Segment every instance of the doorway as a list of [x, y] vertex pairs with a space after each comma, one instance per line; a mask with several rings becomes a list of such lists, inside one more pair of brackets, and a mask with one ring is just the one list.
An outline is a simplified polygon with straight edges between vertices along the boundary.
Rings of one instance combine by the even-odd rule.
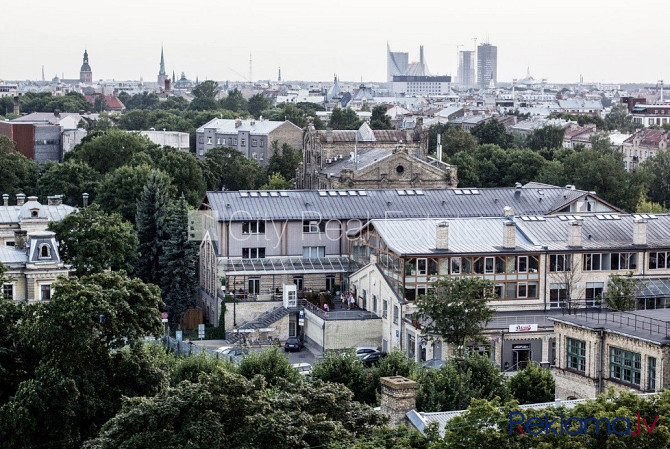
[[512, 346], [512, 356], [513, 354], [512, 366], [514, 370], [520, 370], [526, 367], [531, 360], [531, 353], [530, 344], [516, 344]]

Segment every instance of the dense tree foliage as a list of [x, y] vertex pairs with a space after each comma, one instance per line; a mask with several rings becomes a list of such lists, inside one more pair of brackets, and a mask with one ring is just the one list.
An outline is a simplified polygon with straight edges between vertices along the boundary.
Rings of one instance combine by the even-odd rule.
[[62, 200], [64, 204], [75, 206], [82, 203], [82, 197], [83, 193], [88, 193], [90, 202], [95, 199], [95, 193], [103, 176], [84, 162], [71, 160], [61, 163], [49, 162], [40, 167], [40, 174], [37, 183], [37, 189], [42, 200], [45, 201], [48, 196], [56, 194], [63, 195]]
[[323, 107], [313, 103], [303, 103], [294, 104], [292, 103], [284, 103], [274, 108], [270, 108], [263, 111], [262, 115], [264, 119], [279, 121], [287, 120], [300, 127], [303, 128], [307, 125], [307, 117], [313, 117], [313, 124], [316, 129], [323, 129], [324, 126], [320, 118], [316, 116], [316, 111], [322, 111]]
[[236, 149], [224, 147], [219, 147], [209, 150], [205, 156], [204, 169], [204, 173], [208, 190], [241, 190], [256, 189], [265, 182], [266, 178], [264, 171], [259, 166], [257, 161], [246, 157], [245, 155]]
[[531, 362], [522, 370], [508, 380], [507, 385], [510, 394], [521, 404], [550, 402], [555, 400], [555, 382], [554, 377], [550, 370], [541, 367]]
[[[93, 106], [85, 98], [82, 94], [75, 92], [70, 92], [61, 96], [54, 96], [48, 92], [26, 92], [19, 97], [20, 105], [20, 112], [23, 114], [29, 114], [35, 112], [53, 112], [57, 110], [61, 112], [72, 113], [86, 112], [91, 110]], [[0, 112], [6, 114], [13, 111], [13, 99], [10, 95], [0, 98]]]
[[331, 115], [328, 124], [329, 128], [337, 130], [357, 130], [363, 123], [354, 110], [350, 108], [343, 109], [339, 107], [335, 107], [331, 112]]
[[36, 184], [39, 173], [38, 165], [33, 161], [13, 150], [13, 141], [11, 141], [4, 136], [0, 136], [0, 193], [13, 195], [18, 193], [31, 194], [37, 193]]
[[227, 96], [221, 102], [221, 107], [226, 110], [233, 111], [240, 113], [247, 113], [248, 104], [247, 100], [243, 96], [242, 92], [236, 88], [228, 92]]
[[273, 173], [278, 173], [286, 180], [291, 181], [295, 179], [296, 175], [296, 171], [302, 159], [302, 155], [294, 148], [285, 142], [280, 149], [278, 141], [274, 140], [271, 145], [271, 153], [266, 167], [266, 171], [269, 178]]
[[477, 138], [480, 144], [494, 144], [506, 149], [513, 146], [513, 138], [511, 134], [507, 133], [505, 126], [494, 118], [494, 119], [483, 121], [474, 126], [470, 132], [473, 136]]
[[259, 93], [252, 96], [248, 101], [248, 109], [249, 113], [257, 119], [261, 116], [264, 111], [272, 107], [272, 100], [260, 93]]
[[59, 222], [53, 222], [49, 223], [49, 229], [55, 232], [59, 242], [59, 252], [64, 261], [73, 265], [76, 275], [87, 275], [99, 273], [109, 270], [122, 270], [132, 274], [137, 257], [137, 247], [138, 243], [137, 234], [132, 224], [124, 220], [116, 213], [108, 214], [103, 212], [97, 203], [70, 215]]
[[387, 109], [386, 105], [383, 104], [373, 107], [370, 123], [371, 128], [374, 129], [388, 130], [393, 128], [390, 118], [386, 113]]

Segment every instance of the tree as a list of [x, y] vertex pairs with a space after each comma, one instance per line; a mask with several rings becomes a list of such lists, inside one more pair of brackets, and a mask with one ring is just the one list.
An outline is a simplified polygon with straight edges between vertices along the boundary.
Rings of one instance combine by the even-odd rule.
[[202, 164], [194, 154], [169, 148], [153, 151], [154, 164], [157, 168], [170, 176], [172, 185], [177, 194], [183, 194], [188, 204], [195, 206], [199, 206], [204, 198], [206, 187]]
[[534, 130], [526, 137], [525, 144], [534, 151], [539, 151], [545, 148], [550, 149], [563, 147], [563, 141], [565, 133], [565, 128], [558, 126], [545, 126]]
[[636, 294], [640, 291], [641, 287], [640, 282], [632, 277], [632, 271], [624, 276], [612, 274], [609, 278], [607, 288], [603, 295], [604, 304], [609, 308], [616, 311], [636, 310], [637, 306], [637, 301]]
[[337, 130], [354, 130], [359, 129], [363, 122], [358, 116], [354, 110], [350, 108], [343, 109], [336, 106], [332, 111], [328, 124], [329, 128]]
[[478, 143], [476, 138], [467, 131], [455, 126], [447, 126], [445, 130], [441, 135], [441, 144], [443, 148], [443, 159], [445, 156], [453, 156], [460, 152], [464, 152], [468, 154], [472, 154], [478, 149]]
[[270, 386], [275, 386], [285, 381], [292, 383], [296, 383], [301, 382], [302, 378], [301, 374], [290, 364], [287, 358], [280, 354], [277, 347], [260, 352], [252, 352], [248, 355], [244, 357], [240, 364], [236, 367], [236, 372], [241, 375], [250, 380], [259, 375], [263, 377], [264, 381]]
[[157, 311], [161, 303], [158, 289], [116, 272], [77, 278], [61, 279], [54, 286], [54, 293], [51, 300], [25, 306], [24, 315], [14, 323], [19, 329], [19, 343], [16, 356], [23, 362], [22, 378], [16, 390], [0, 407], [0, 412], [9, 419], [0, 420], [0, 447], [80, 447], [83, 441], [96, 435], [101, 425], [118, 412], [121, 396], [154, 395], [161, 389], [166, 378], [155, 370], [154, 358], [160, 354], [146, 350], [143, 345], [144, 336], [161, 333], [161, 325]]
[[35, 191], [35, 186], [38, 176], [39, 169], [37, 164], [20, 153], [13, 150], [15, 143], [4, 136], [0, 136], [0, 192], [10, 194], [24, 193], [29, 194]]
[[628, 112], [627, 106], [624, 104], [618, 104], [613, 106], [610, 112], [606, 115], [604, 120], [608, 130], [617, 130], [622, 133], [631, 133], [636, 131], [642, 125], [633, 123], [632, 117]]
[[461, 354], [466, 341], [478, 341], [482, 339], [482, 328], [492, 319], [494, 312], [487, 303], [495, 298], [494, 286], [491, 281], [472, 277], [474, 278], [443, 278], [436, 281], [428, 294], [418, 298], [415, 303], [417, 319], [425, 323], [423, 332], [431, 338], [440, 337], [449, 344], [455, 346]]
[[286, 190], [291, 189], [292, 185], [293, 185], [291, 181], [287, 181], [279, 172], [275, 172], [268, 178], [268, 182], [264, 184], [260, 187], [260, 190]]
[[376, 397], [374, 389], [370, 387], [372, 379], [367, 377], [364, 366], [360, 360], [355, 359], [353, 352], [345, 353], [336, 353], [332, 352], [326, 354], [326, 357], [314, 365], [311, 371], [312, 378], [321, 381], [341, 384], [348, 388], [353, 394], [355, 400], [373, 405], [376, 401]]
[[231, 91], [229, 91], [227, 97], [221, 101], [221, 107], [228, 110], [238, 112], [246, 112], [248, 107], [247, 101], [242, 94], [242, 92], [236, 88]]
[[168, 210], [170, 202], [169, 189], [170, 181], [166, 175], [153, 169], [137, 201], [136, 225], [137, 223], [139, 246], [138, 244], [139, 258], [136, 270], [137, 276], [145, 282], [161, 286], [162, 276], [161, 256], [163, 257], [165, 241], [169, 238], [167, 231], [166, 222], [168, 218]]
[[286, 180], [294, 180], [296, 175], [296, 171], [302, 159], [300, 152], [287, 143], [284, 143], [279, 149], [279, 142], [276, 140], [271, 143], [271, 155], [268, 160], [266, 171], [269, 176], [277, 172]]
[[462, 410], [468, 407], [473, 399], [493, 399], [497, 397], [506, 399], [508, 394], [504, 380], [504, 376], [500, 371], [487, 357], [474, 353], [466, 353], [462, 358], [450, 358], [443, 367], [438, 370], [432, 369], [423, 369], [418, 372], [416, 378], [418, 385], [416, 399], [417, 409], [424, 412], [431, 412], [455, 410]]
[[661, 204], [650, 201], [644, 193], [641, 193], [637, 204], [635, 208], [635, 212], [640, 213], [648, 213], [657, 214], [666, 213], [670, 212], [670, 209], [662, 206]]
[[670, 152], [666, 150], [660, 150], [653, 156], [644, 161], [640, 166], [639, 170], [646, 174], [649, 179], [649, 187], [648, 196], [651, 201], [660, 204], [666, 208], [670, 208]]
[[186, 310], [195, 306], [195, 297], [198, 286], [197, 268], [198, 258], [196, 246], [189, 240], [188, 227], [188, 207], [183, 195], [182, 195], [176, 205], [170, 208], [168, 215], [165, 221], [165, 231], [166, 240], [157, 244], [162, 244], [162, 252], [159, 256], [162, 295], [168, 312], [170, 321], [173, 327], [180, 322]]
[[387, 110], [386, 105], [382, 104], [373, 108], [371, 118], [370, 125], [372, 129], [376, 129], [387, 130], [393, 129], [393, 126], [390, 120], [390, 117], [386, 114]]
[[477, 138], [480, 144], [494, 144], [499, 146], [504, 149], [511, 148], [513, 144], [513, 137], [506, 130], [505, 126], [496, 119], [495, 118], [490, 120], [480, 122], [471, 129], [471, 134]]
[[78, 276], [100, 273], [109, 270], [124, 270], [129, 273], [133, 270], [137, 257], [137, 235], [131, 223], [124, 221], [117, 213], [107, 214], [102, 211], [99, 205], [94, 204], [86, 208], [69, 215], [59, 222], [53, 222], [49, 223], [49, 229], [55, 232], [59, 241], [59, 249], [61, 257], [68, 263], [72, 264]]
[[210, 447], [287, 449], [297, 447], [329, 447], [337, 443], [344, 443], [367, 435], [370, 430], [380, 427], [385, 421], [384, 417], [370, 408], [353, 401], [350, 391], [331, 384], [279, 381], [277, 387], [271, 389], [259, 375], [249, 381], [240, 375], [219, 369], [210, 374], [202, 374], [197, 383], [185, 381], [153, 397], [126, 399], [121, 412], [106, 424], [99, 436], [85, 445], [86, 449], [122, 448], [127, 449], [153, 449], [179, 447], [206, 448]]
[[242, 153], [236, 149], [223, 147], [218, 147], [210, 150], [205, 156], [205, 165], [204, 172], [208, 190], [245, 190], [254, 189], [261, 185], [265, 180], [264, 172], [255, 160], [249, 159]]
[[94, 200], [94, 196], [102, 178], [100, 174], [85, 163], [71, 160], [66, 162], [60, 163], [48, 162], [41, 167], [41, 173], [37, 183], [37, 188], [40, 195], [44, 199], [48, 196], [56, 194], [63, 195], [62, 201], [66, 204], [71, 205], [76, 205], [81, 203], [83, 193], [89, 193], [90, 202]]
[[263, 111], [272, 107], [272, 101], [267, 97], [260, 93], [254, 95], [249, 99], [248, 104], [248, 112], [252, 115], [257, 119], [261, 116]]
[[522, 404], [549, 402], [554, 401], [555, 397], [555, 381], [551, 371], [531, 363], [508, 380], [507, 385], [512, 396]]

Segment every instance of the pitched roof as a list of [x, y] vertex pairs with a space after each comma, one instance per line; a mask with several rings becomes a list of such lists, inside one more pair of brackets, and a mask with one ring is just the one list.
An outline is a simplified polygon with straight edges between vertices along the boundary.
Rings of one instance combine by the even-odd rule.
[[270, 133], [285, 123], [289, 123], [294, 126], [290, 121], [250, 120], [252, 119], [242, 120], [239, 121], [239, 126], [236, 126], [236, 120], [232, 119], [216, 119], [216, 118], [199, 127], [196, 132], [202, 133], [206, 129], [215, 128], [217, 133], [226, 134], [236, 134], [241, 131], [256, 135], [265, 135]]
[[[529, 185], [517, 188], [447, 189], [415, 189], [329, 190], [245, 191], [229, 191], [207, 192], [203, 208], [210, 207], [221, 221], [243, 221], [252, 219], [277, 220], [302, 220], [307, 216], [325, 219], [337, 219], [410, 218], [443, 217], [489, 217], [502, 216], [504, 207], [511, 206], [517, 215], [545, 215], [553, 213], [571, 202], [587, 196], [593, 197], [607, 205], [603, 200], [584, 191], [552, 186], [533, 187]], [[615, 213], [621, 210], [614, 208]]]
[[28, 201], [22, 206], [11, 205], [9, 206], [0, 206], [0, 224], [16, 224], [27, 218], [31, 218], [31, 211], [38, 208], [38, 214], [37, 218], [45, 218], [49, 221], [60, 221], [69, 214], [78, 211], [75, 207], [62, 204], [58, 205], [43, 205], [36, 201]]

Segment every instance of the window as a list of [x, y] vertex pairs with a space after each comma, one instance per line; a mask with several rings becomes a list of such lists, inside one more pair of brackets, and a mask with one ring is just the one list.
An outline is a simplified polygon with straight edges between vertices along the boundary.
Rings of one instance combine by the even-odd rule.
[[576, 371], [585, 372], [586, 345], [585, 341], [578, 340], [570, 338], [566, 338], [567, 356], [567, 367]]
[[198, 143], [200, 144], [204, 144], [204, 136], [199, 136]]
[[382, 318], [386, 319], [388, 316], [388, 300], [383, 300], [382, 305]]
[[300, 291], [302, 291], [304, 286], [304, 280], [302, 276], [294, 276], [293, 279], [293, 283], [297, 286], [297, 290]]
[[257, 139], [251, 139], [251, 146], [253, 147], [257, 147]]
[[240, 141], [240, 145], [244, 147], [245, 145], [246, 147], [246, 139], [244, 138], [243, 137]]
[[485, 273], [488, 274], [493, 274], [494, 272], [494, 257], [485, 257]]
[[424, 296], [426, 295], [427, 291], [427, 287], [424, 285], [419, 285], [421, 286], [417, 286], [417, 297]]
[[558, 254], [554, 255], [550, 255], [550, 268], [549, 266], [551, 272], [560, 272], [567, 271], [571, 270], [571, 255], [563, 254]]
[[373, 294], [372, 297], [372, 311], [375, 313], [377, 313], [377, 296]]
[[552, 283], [550, 285], [550, 307], [553, 308], [565, 307], [567, 304], [567, 288], [566, 284]]
[[641, 354], [628, 351], [614, 347], [610, 347], [610, 378], [626, 383], [639, 386], [641, 381], [640, 377], [641, 365]]
[[601, 254], [597, 253], [591, 254], [584, 254], [584, 271], [601, 271]]
[[7, 300], [13, 300], [14, 298], [14, 285], [12, 284], [4, 284], [2, 289], [2, 293], [3, 297]]
[[245, 259], [256, 259], [265, 258], [265, 247], [260, 247], [262, 248], [243, 248], [242, 251], [242, 258]]
[[212, 139], [211, 137], [207, 137], [207, 144], [210, 145], [212, 144]]
[[325, 232], [325, 222], [318, 220], [307, 220], [303, 222], [303, 233], [321, 233]]
[[326, 278], [326, 290], [330, 292], [335, 293], [335, 276], [333, 275], [327, 275]]
[[229, 146], [230, 145], [232, 144], [232, 138], [229, 137], [227, 140]]
[[264, 147], [264, 140], [262, 139], [259, 140], [259, 145], [261, 148]]
[[219, 138], [221, 137], [217, 138], [217, 145], [221, 145], [221, 138]]
[[460, 274], [461, 272], [461, 258], [459, 257], [454, 257], [452, 258], [451, 259], [451, 274]]
[[47, 244], [42, 244], [40, 247], [40, 251], [39, 258], [51, 258], [50, 250], [50, 246]]
[[421, 276], [425, 276], [427, 273], [427, 259], [417, 259], [417, 275]]
[[648, 390], [652, 391], [656, 391], [656, 358], [652, 357], [648, 357], [648, 383], [647, 381]]
[[237, 145], [237, 138], [233, 138], [233, 145]]
[[527, 283], [523, 282], [519, 282], [517, 285], [517, 297], [520, 298], [526, 298], [528, 295], [527, 287]]
[[265, 234], [265, 221], [249, 221], [242, 223], [242, 234]]
[[248, 281], [248, 293], [251, 295], [256, 295], [260, 293], [260, 278], [250, 278]]
[[637, 253], [611, 253], [611, 270], [632, 270], [636, 269], [636, 265]]
[[394, 305], [393, 312], [393, 324], [395, 324], [397, 325], [399, 321], [399, 307]]
[[5, 244], [7, 246], [13, 247], [15, 246], [15, 242], [13, 241], [6, 241]]
[[50, 300], [51, 298], [51, 285], [49, 284], [41, 284], [40, 287], [40, 300]]
[[670, 252], [653, 252], [649, 254], [649, 269], [663, 269], [667, 268], [669, 264], [668, 264], [670, 256]]
[[586, 305], [588, 307], [592, 307], [600, 305], [601, 300], [604, 286], [604, 283], [590, 282], [586, 282], [586, 294], [585, 292]]
[[325, 246], [311, 246], [307, 247], [303, 247], [303, 257], [306, 258], [310, 259], [321, 258], [325, 257]]
[[528, 256], [519, 256], [517, 259], [517, 268], [519, 273], [527, 273], [528, 271]]

